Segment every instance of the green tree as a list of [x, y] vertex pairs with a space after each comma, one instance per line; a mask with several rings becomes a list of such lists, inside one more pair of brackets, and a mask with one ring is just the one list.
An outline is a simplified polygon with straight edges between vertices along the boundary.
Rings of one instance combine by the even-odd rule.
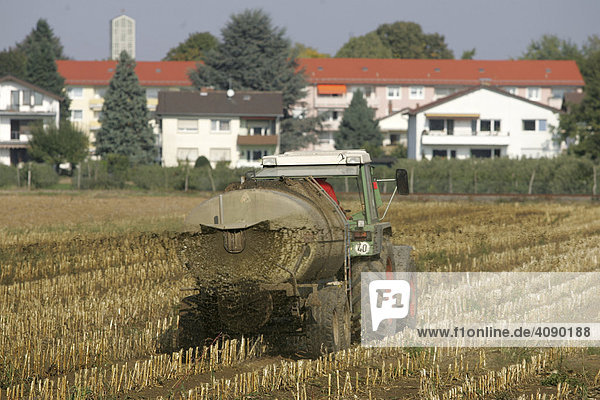
[[208, 32], [197, 32], [189, 35], [189, 37], [183, 42], [179, 43], [179, 45], [173, 48], [171, 48], [163, 60], [166, 61], [202, 61], [207, 52], [218, 47], [218, 39]]
[[379, 26], [375, 31], [381, 40], [387, 47], [391, 49], [393, 58], [416, 59], [453, 59], [454, 55], [445, 42], [444, 36], [437, 33], [429, 34], [423, 33], [421, 26], [417, 23], [400, 21], [390, 24], [384, 24]]
[[241, 90], [282, 91], [284, 104], [286, 108], [293, 104], [304, 95], [305, 79], [302, 73], [297, 71], [298, 67], [296, 60], [291, 51], [290, 41], [284, 36], [285, 30], [273, 26], [270, 17], [261, 10], [247, 10], [239, 14], [234, 14], [221, 32], [222, 36], [222, 41], [216, 49], [207, 53], [204, 59], [205, 65], [199, 65], [197, 70], [192, 71], [190, 78], [197, 88], [211, 86], [222, 90], [231, 88]]
[[314, 48], [304, 45], [300, 43], [295, 43], [292, 49], [292, 53], [295, 57], [300, 58], [328, 58], [331, 56], [325, 53], [321, 53]]
[[133, 163], [152, 163], [156, 157], [155, 138], [151, 126], [149, 125], [150, 115], [147, 108], [145, 92], [140, 85], [135, 70], [136, 63], [124, 50], [120, 55], [115, 73], [110, 82], [105, 98], [100, 119], [101, 127], [96, 136], [96, 153], [104, 158], [110, 154], [115, 154], [125, 156]]
[[379, 147], [382, 143], [382, 136], [377, 122], [374, 117], [375, 115], [375, 110], [368, 107], [367, 103], [361, 90], [355, 91], [349, 107], [345, 110], [343, 118], [340, 124], [339, 130], [335, 135], [336, 148], [341, 149], [353, 149], [365, 147]]
[[349, 41], [344, 44], [336, 54], [335, 57], [358, 58], [392, 58], [392, 50], [384, 44], [376, 32], [370, 32], [365, 35], [351, 38]]
[[16, 47], [25, 54], [26, 58], [25, 69], [25, 80], [32, 84], [36, 85], [52, 93], [62, 97], [60, 104], [60, 114], [61, 120], [67, 120], [70, 114], [69, 108], [70, 104], [70, 99], [66, 96], [64, 79], [58, 72], [58, 68], [56, 64], [56, 59], [62, 56], [62, 47], [58, 38], [54, 36], [53, 32], [46, 20], [40, 19], [37, 23], [36, 28]]
[[31, 140], [29, 142], [30, 146], [29, 153], [32, 158], [36, 161], [52, 164], [57, 171], [58, 165], [64, 163], [70, 163], [72, 167], [81, 162], [87, 157], [89, 145], [88, 138], [86, 134], [68, 121], [63, 121], [58, 128], [54, 124], [45, 127], [41, 124], [37, 124], [33, 127]]
[[33, 47], [40, 43], [43, 43], [49, 47], [55, 59], [67, 59], [64, 53], [63, 47], [59, 38], [55, 36], [53, 31], [46, 19], [39, 19], [36, 24], [36, 26], [21, 42], [17, 44], [17, 50], [21, 51], [26, 54], [31, 53]]
[[466, 60], [472, 60], [474, 57], [476, 53], [476, 49], [474, 48], [472, 49], [463, 51], [461, 58], [461, 59]]
[[12, 48], [9, 48], [0, 52], [0, 77], [7, 75], [11, 75], [17, 78], [25, 79], [25, 71], [26, 57], [24, 53], [16, 49]]
[[582, 55], [577, 45], [569, 41], [561, 39], [558, 36], [545, 34], [538, 40], [532, 40], [525, 51], [520, 58], [522, 59], [535, 60], [572, 60], [581, 61]]
[[595, 160], [600, 160], [600, 50], [596, 50], [588, 55], [581, 63], [582, 71], [584, 75], [586, 84], [584, 91], [584, 98], [580, 104], [570, 105], [570, 111], [560, 116], [560, 131], [563, 139], [574, 142], [569, 148], [570, 152], [577, 155], [589, 157]]
[[318, 139], [317, 134], [322, 128], [321, 124], [325, 116], [320, 116], [318, 117], [286, 118], [281, 121], [280, 150], [282, 152], [296, 150], [304, 148], [310, 144], [316, 143]]

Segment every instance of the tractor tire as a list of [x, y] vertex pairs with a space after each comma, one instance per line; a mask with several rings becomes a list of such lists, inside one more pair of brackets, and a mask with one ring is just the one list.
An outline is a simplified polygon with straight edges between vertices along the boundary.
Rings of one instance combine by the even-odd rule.
[[320, 290], [316, 293], [311, 294], [307, 300], [310, 310], [306, 327], [306, 344], [307, 354], [311, 357], [315, 358], [330, 352], [336, 352], [348, 348], [351, 342], [351, 318], [348, 300], [344, 286], [328, 286]]
[[358, 261], [354, 261], [351, 266], [351, 279], [352, 289], [351, 293], [352, 303], [352, 342], [360, 342], [361, 332], [361, 272], [384, 272], [385, 270], [382, 263], [374, 260], [360, 260]]
[[416, 293], [416, 278], [415, 274], [416, 270], [416, 265], [413, 258], [411, 256], [412, 246], [396, 245], [390, 244], [385, 252], [386, 272], [404, 272], [409, 273], [408, 275], [411, 291], [410, 295], [409, 312], [406, 317], [396, 322], [396, 327], [397, 331], [400, 331], [407, 327], [410, 328], [414, 328], [416, 324], [417, 296]]

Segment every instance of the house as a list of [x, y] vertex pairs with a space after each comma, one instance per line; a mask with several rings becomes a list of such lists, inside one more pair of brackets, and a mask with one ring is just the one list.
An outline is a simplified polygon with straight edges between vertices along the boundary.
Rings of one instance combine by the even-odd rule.
[[558, 125], [558, 115], [560, 110], [544, 103], [533, 101], [492, 86], [481, 86], [470, 88], [406, 112], [408, 119], [408, 157], [419, 160], [425, 158], [442, 157], [463, 159], [473, 157], [528, 157], [535, 158], [556, 156], [560, 151], [560, 146], [554, 139], [554, 130]]
[[568, 92], [582, 92], [584, 81], [575, 61], [535, 60], [436, 60], [323, 58], [318, 59], [299, 59], [299, 69], [303, 70], [308, 81], [307, 94], [295, 107], [294, 114], [312, 116], [325, 114], [327, 119], [324, 125], [325, 131], [320, 135], [318, 149], [332, 149], [334, 145], [333, 134], [338, 128], [344, 112], [350, 103], [354, 92], [359, 89], [365, 94], [368, 105], [376, 111], [384, 137], [384, 145], [405, 142], [409, 119], [399, 111], [420, 107], [466, 89], [483, 85], [501, 88], [512, 94], [556, 108], [560, 108], [564, 94]]
[[[106, 92], [117, 65], [117, 61], [91, 61], [57, 60], [58, 72], [64, 77], [68, 95], [71, 100], [70, 109], [71, 115], [69, 119], [89, 135], [91, 144], [93, 144], [95, 133], [100, 127], [99, 120]], [[171, 90], [175, 91], [191, 89], [192, 83], [188, 76], [189, 71], [196, 68], [196, 62], [180, 61], [165, 61], [153, 62], [137, 61], [135, 70], [140, 84], [146, 92], [148, 110], [152, 113], [155, 111], [158, 103], [158, 91], [163, 90]]]
[[182, 162], [195, 162], [198, 157], [205, 156], [213, 166], [220, 161], [228, 162], [231, 167], [258, 167], [263, 156], [279, 153], [280, 135], [280, 120], [283, 116], [282, 92], [265, 92], [243, 91], [236, 92], [230, 91], [176, 92], [159, 91], [159, 99], [156, 114], [159, 122], [162, 144], [162, 161], [164, 166], [176, 166]]
[[60, 97], [32, 84], [10, 76], [0, 77], [0, 164], [9, 165], [15, 165], [28, 160], [27, 151], [31, 127], [34, 123], [53, 124], [58, 126], [60, 115]]

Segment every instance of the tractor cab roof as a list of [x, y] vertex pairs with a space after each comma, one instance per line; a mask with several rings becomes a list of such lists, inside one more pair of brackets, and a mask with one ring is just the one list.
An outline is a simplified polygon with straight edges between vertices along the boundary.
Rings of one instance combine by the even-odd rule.
[[325, 151], [293, 151], [277, 155], [265, 156], [262, 160], [263, 168], [289, 166], [307, 166], [328, 165], [332, 166], [351, 165], [360, 165], [370, 163], [371, 159], [370, 155], [364, 150], [347, 150]]

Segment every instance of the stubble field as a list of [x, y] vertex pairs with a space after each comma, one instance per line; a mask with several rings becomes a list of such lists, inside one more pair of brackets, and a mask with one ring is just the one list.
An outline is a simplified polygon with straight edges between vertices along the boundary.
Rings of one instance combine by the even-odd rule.
[[[595, 349], [475, 349], [421, 348], [369, 349], [357, 347], [316, 360], [285, 358], [271, 353], [259, 339], [241, 340], [222, 338], [211, 347], [178, 351], [174, 346], [178, 302], [193, 283], [178, 259], [170, 236], [164, 232], [176, 231], [185, 215], [203, 199], [197, 195], [171, 195], [157, 196], [112, 192], [78, 194], [0, 194], [0, 399], [36, 398], [254, 398], [305, 399], [470, 398], [509, 399], [522, 398], [594, 398], [600, 395], [600, 352]], [[404, 200], [395, 202], [388, 215], [394, 227], [394, 243], [412, 245], [420, 271], [596, 271], [600, 266], [600, 206], [589, 203], [522, 202], [430, 202]]]

